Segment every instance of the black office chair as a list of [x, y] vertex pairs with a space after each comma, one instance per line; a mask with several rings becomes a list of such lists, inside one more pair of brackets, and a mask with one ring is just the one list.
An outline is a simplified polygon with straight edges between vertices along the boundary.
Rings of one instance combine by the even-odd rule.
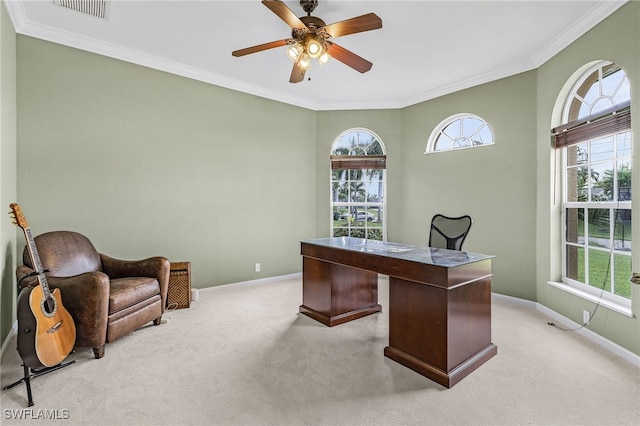
[[470, 216], [466, 215], [459, 217], [451, 218], [437, 213], [432, 219], [431, 223], [429, 239], [429, 247], [442, 248], [460, 251], [472, 224], [472, 220]]

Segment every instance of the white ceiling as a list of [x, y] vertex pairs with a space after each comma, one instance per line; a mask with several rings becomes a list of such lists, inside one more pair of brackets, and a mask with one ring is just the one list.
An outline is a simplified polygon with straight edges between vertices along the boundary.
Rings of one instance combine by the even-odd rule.
[[[382, 18], [382, 29], [336, 38], [335, 42], [375, 64], [369, 73], [362, 74], [333, 59], [321, 67], [315, 61], [303, 82], [294, 85], [288, 82], [292, 66], [282, 47], [237, 58], [230, 54], [234, 50], [290, 37], [290, 28], [258, 0], [206, 1], [110, 0], [106, 20], [57, 6], [56, 0], [4, 0], [17, 32], [264, 97], [315, 110], [400, 108], [473, 86], [536, 68], [623, 5], [627, 0], [588, 1], [584, 0], [422, 1], [322, 0], [313, 14], [329, 24], [371, 12]], [[297, 0], [284, 2], [298, 16], [305, 15]]]

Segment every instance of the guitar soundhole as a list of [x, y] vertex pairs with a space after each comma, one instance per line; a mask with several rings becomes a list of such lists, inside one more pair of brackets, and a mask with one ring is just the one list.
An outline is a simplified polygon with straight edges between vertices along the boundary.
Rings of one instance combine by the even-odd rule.
[[47, 317], [51, 317], [55, 314], [57, 307], [57, 302], [55, 298], [51, 295], [51, 296], [47, 298], [43, 298], [41, 304], [41, 310], [43, 314]]
[[51, 314], [54, 312], [55, 308], [55, 304], [54, 300], [50, 297], [51, 298], [47, 298], [44, 305], [44, 308], [47, 313]]

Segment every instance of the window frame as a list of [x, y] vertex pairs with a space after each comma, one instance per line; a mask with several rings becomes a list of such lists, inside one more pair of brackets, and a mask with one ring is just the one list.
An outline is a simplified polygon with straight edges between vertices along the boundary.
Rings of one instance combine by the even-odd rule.
[[[567, 161], [568, 157], [567, 152], [568, 147], [563, 147], [563, 179], [562, 186], [563, 190], [561, 218], [562, 222], [562, 282], [596, 297], [600, 297], [614, 303], [630, 308], [631, 300], [606, 289], [598, 283], [590, 283], [587, 274], [589, 274], [589, 254], [593, 252], [605, 253], [610, 256], [609, 263], [615, 263], [615, 255], [632, 257], [632, 251], [616, 250], [615, 245], [616, 240], [615, 215], [618, 210], [627, 210], [632, 211], [631, 201], [621, 201], [617, 198], [610, 201], [566, 201], [569, 190], [567, 182]], [[608, 248], [600, 248], [590, 243], [588, 220], [583, 220], [584, 226], [583, 243], [568, 241], [567, 213], [568, 209], [584, 209], [583, 217], [588, 217], [588, 209], [609, 210], [608, 221], [609, 234], [608, 241]], [[584, 250], [584, 266], [585, 282], [578, 281], [568, 276], [568, 256], [567, 252], [569, 246]], [[609, 288], [615, 281], [615, 267], [609, 269], [607, 279]], [[617, 165], [621, 159], [627, 158], [630, 162], [632, 157], [621, 157], [615, 156], [612, 162]], [[587, 162], [588, 167], [599, 162]], [[598, 138], [583, 142], [584, 143], [590, 142]]]
[[[425, 154], [429, 154], [454, 151], [495, 145], [495, 134], [488, 122], [481, 117], [470, 113], [458, 113], [448, 117], [443, 120], [436, 126], [435, 126], [428, 139]], [[468, 139], [477, 134], [482, 128], [487, 127], [491, 135], [491, 141], [489, 142], [474, 145], [472, 144], [467, 146], [453, 147], [445, 149], [436, 150], [437, 143], [441, 134], [452, 124], [459, 120], [462, 123], [464, 119], [473, 119], [481, 121], [483, 124], [474, 132], [470, 135], [463, 135]]]
[[[336, 137], [331, 145], [330, 154], [329, 198], [330, 202], [330, 236], [334, 236], [337, 229], [347, 230], [347, 234], [351, 235], [353, 230], [364, 230], [365, 237], [369, 237], [369, 229], [382, 229], [382, 241], [387, 241], [386, 198], [387, 184], [386, 151], [383, 141], [378, 135], [369, 129], [358, 127], [345, 130]], [[341, 178], [346, 185], [356, 182], [368, 182], [372, 184], [379, 181], [379, 189], [382, 193], [382, 201], [372, 202], [366, 199], [366, 194], [364, 200], [350, 200], [344, 201], [334, 200], [335, 170], [344, 170], [345, 178]], [[369, 154], [363, 153], [361, 149], [347, 155], [340, 155], [335, 153], [337, 144], [350, 134], [367, 133], [373, 140], [379, 144], [382, 153]], [[351, 210], [351, 207], [361, 212], [363, 205], [368, 213], [371, 208], [378, 209], [378, 219], [381, 215], [380, 226], [370, 226], [367, 220], [361, 221], [347, 219], [346, 226], [335, 227], [334, 213], [336, 208]], [[382, 176], [375, 180], [351, 179], [351, 177], [358, 175], [359, 171], [367, 171], [370, 170], [383, 170]]]
[[[632, 250], [616, 250], [616, 216], [620, 210], [628, 210], [632, 218], [632, 201], [619, 199], [618, 174], [622, 165], [626, 164], [633, 170], [632, 156], [633, 138], [630, 122], [630, 101], [626, 99], [614, 104], [614, 99], [628, 79], [622, 68], [609, 61], [601, 61], [587, 68], [576, 81], [569, 92], [563, 108], [563, 125], [553, 129], [555, 140], [555, 149], [561, 149], [562, 159], [561, 237], [561, 279], [562, 283], [580, 292], [584, 292], [595, 300], [601, 300], [631, 310], [631, 295], [627, 298], [614, 293], [616, 257], [622, 255], [632, 257]], [[609, 200], [592, 200], [591, 184], [587, 186], [588, 199], [584, 201], [569, 201], [568, 175], [570, 170], [577, 170], [582, 167], [587, 167], [587, 177], [591, 176], [592, 165], [609, 164], [613, 165], [613, 198]], [[589, 232], [589, 209], [608, 210], [609, 246], [603, 249], [591, 243]], [[585, 144], [590, 151], [593, 143], [608, 138], [612, 137], [611, 142], [612, 157], [605, 160], [594, 159], [591, 152], [587, 152], [586, 161], [569, 165], [569, 148]], [[597, 283], [589, 283], [589, 258], [593, 252], [606, 253], [609, 258], [604, 285]], [[575, 247], [583, 250], [584, 283], [568, 276], [568, 255], [569, 247]], [[569, 209], [583, 209], [582, 214], [583, 233], [581, 241], [569, 241], [568, 213]], [[611, 94], [603, 93], [603, 79], [620, 71], [624, 72], [623, 77]], [[630, 133], [630, 152], [621, 156], [618, 147], [619, 135]], [[588, 94], [597, 83], [598, 96], [588, 102], [581, 93]], [[592, 107], [604, 99], [608, 100], [613, 106], [594, 111]], [[606, 68], [615, 70], [609, 74], [602, 72]], [[583, 114], [584, 102], [590, 104]], [[574, 129], [573, 138], [567, 133]]]

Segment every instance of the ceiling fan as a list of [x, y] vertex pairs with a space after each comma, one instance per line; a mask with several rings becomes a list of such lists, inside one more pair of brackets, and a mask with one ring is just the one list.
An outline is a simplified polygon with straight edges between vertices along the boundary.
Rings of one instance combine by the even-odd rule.
[[300, 5], [308, 15], [299, 18], [290, 10], [284, 2], [277, 0], [263, 0], [262, 3], [292, 28], [291, 37], [238, 50], [232, 52], [233, 56], [238, 57], [278, 47], [287, 46], [287, 54], [294, 64], [290, 79], [290, 83], [297, 83], [303, 80], [312, 58], [316, 58], [321, 64], [332, 57], [363, 74], [372, 68], [372, 63], [350, 51], [329, 40], [338, 37], [381, 28], [382, 20], [374, 12], [328, 25], [321, 19], [310, 15], [318, 5], [318, 0], [300, 0]]

